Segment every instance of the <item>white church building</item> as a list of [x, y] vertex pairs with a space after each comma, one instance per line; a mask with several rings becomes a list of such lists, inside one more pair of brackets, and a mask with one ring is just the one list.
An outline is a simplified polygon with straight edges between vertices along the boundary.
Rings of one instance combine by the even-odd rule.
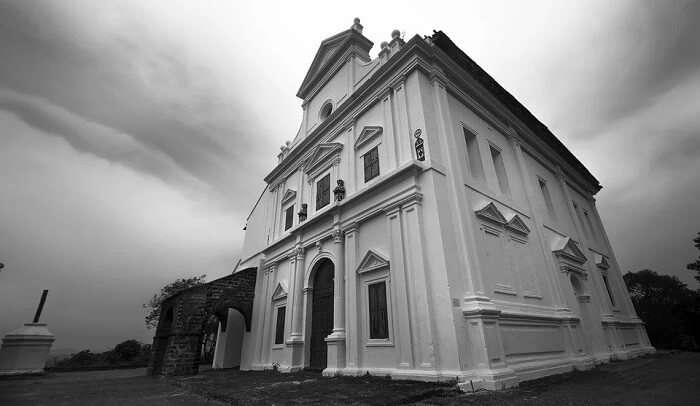
[[228, 328], [220, 332], [213, 366], [290, 371], [315, 368], [325, 375], [381, 375], [398, 379], [455, 380], [474, 388], [501, 389], [521, 381], [592, 366], [613, 359], [624, 359], [653, 351], [641, 320], [637, 317], [594, 201], [601, 185], [576, 157], [535, 117], [441, 32], [404, 41], [396, 30], [375, 59], [369, 56], [372, 45], [357, 18], [351, 28], [323, 41], [296, 95], [303, 100], [301, 125], [294, 139], [282, 147], [275, 166], [265, 178], [266, 187], [247, 220], [242, 259], [236, 270], [257, 268], [249, 330], [244, 329], [242, 316], [234, 309], [228, 310]]

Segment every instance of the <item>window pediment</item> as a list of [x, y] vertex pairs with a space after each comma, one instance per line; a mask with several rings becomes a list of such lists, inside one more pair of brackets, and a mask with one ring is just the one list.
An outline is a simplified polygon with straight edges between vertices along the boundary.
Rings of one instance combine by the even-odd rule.
[[581, 265], [585, 263], [587, 259], [574, 240], [568, 237], [564, 237], [566, 238], [561, 238], [556, 241], [553, 248], [553, 253], [562, 259], [566, 260], [571, 261], [576, 264]]
[[377, 137], [381, 136], [383, 132], [383, 128], [380, 126], [365, 126], [360, 133], [355, 142], [354, 147], [356, 149], [358, 149], [369, 142]]
[[340, 143], [322, 143], [317, 146], [308, 158], [304, 167], [304, 172], [311, 178], [313, 178], [328, 167], [333, 164], [333, 162], [340, 159], [340, 152], [344, 145]]
[[296, 199], [296, 191], [291, 189], [287, 189], [284, 194], [282, 198], [282, 203], [283, 205], [295, 199]]
[[287, 298], [287, 287], [285, 283], [283, 282], [279, 282], [273, 292], [272, 299], [272, 301], [275, 301], [282, 300]]
[[385, 269], [389, 268], [390, 264], [389, 260], [385, 256], [381, 254], [376, 251], [369, 249], [364, 256], [359, 265], [356, 271], [359, 274]]
[[606, 255], [600, 254], [596, 252], [594, 252], [594, 260], [597, 267], [602, 270], [608, 270], [610, 266], [608, 258]]
[[529, 227], [524, 222], [519, 215], [515, 214], [509, 219], [505, 225], [506, 228], [519, 234], [524, 235], [528, 235], [530, 231]]
[[479, 208], [475, 210], [475, 214], [479, 217], [484, 219], [498, 224], [503, 225], [507, 224], [508, 222], [502, 213], [501, 213], [493, 202], [488, 202]]

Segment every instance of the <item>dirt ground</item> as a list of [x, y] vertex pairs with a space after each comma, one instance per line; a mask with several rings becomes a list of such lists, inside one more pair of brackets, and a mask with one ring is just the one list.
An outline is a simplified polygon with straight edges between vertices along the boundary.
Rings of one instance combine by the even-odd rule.
[[250, 404], [287, 405], [303, 404], [328, 405], [338, 404], [371, 405], [401, 404], [420, 405], [582, 405], [700, 405], [700, 353], [665, 353], [629, 361], [606, 364], [591, 371], [570, 373], [521, 384], [519, 388], [507, 391], [466, 394], [455, 390], [453, 385], [395, 381], [377, 377], [339, 378], [323, 378], [318, 373], [306, 372], [291, 374], [280, 374], [272, 372], [242, 372], [234, 370], [210, 370], [193, 377], [170, 379], [146, 377], [144, 369], [47, 374], [42, 377], [0, 379], [0, 405], [172, 405], [246, 405]]

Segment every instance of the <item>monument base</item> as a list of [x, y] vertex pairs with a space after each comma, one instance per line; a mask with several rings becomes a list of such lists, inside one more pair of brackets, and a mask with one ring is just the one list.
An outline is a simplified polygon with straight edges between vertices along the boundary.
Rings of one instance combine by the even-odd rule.
[[52, 343], [55, 339], [54, 335], [50, 333], [45, 323], [27, 323], [22, 327], [7, 334], [3, 339], [2, 348], [0, 348], [0, 376], [5, 375], [14, 375], [39, 374], [43, 373]]

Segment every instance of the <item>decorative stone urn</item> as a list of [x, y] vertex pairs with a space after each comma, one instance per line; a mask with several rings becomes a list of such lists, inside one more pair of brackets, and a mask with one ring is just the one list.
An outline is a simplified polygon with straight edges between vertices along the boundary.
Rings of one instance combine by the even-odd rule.
[[48, 329], [46, 323], [26, 323], [24, 326], [9, 333], [3, 338], [3, 342], [0, 351], [0, 375], [42, 374], [44, 371], [45, 364], [48, 358], [50, 349], [55, 337]]

